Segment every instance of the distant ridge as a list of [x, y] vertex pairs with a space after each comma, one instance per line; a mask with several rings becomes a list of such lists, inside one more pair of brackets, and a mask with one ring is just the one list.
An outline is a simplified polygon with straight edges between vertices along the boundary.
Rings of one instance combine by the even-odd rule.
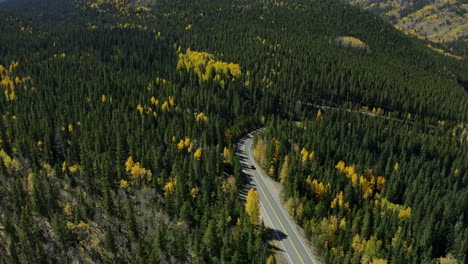
[[435, 42], [449, 42], [459, 39], [468, 40], [468, 3], [464, 0], [437, 0], [433, 1], [425, 0], [411, 0], [407, 1], [393, 0], [388, 1], [380, 0], [344, 0], [351, 4], [380, 15], [391, 23], [397, 28], [408, 34], [417, 35], [415, 36]]

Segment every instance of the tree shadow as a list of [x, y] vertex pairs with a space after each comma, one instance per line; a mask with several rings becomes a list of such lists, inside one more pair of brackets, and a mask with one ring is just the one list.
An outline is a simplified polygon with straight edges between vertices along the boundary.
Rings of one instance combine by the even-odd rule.
[[279, 230], [267, 227], [267, 231], [266, 229], [267, 235], [267, 240], [272, 241], [272, 240], [277, 241], [283, 241], [281, 240], [287, 239], [288, 235], [283, 232]]

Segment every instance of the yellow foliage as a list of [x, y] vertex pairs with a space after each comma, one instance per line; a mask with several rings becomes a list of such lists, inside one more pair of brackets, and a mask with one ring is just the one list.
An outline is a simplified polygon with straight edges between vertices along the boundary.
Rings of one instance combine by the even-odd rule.
[[143, 116], [144, 110], [144, 109], [139, 103], [136, 108], [139, 112], [141, 116], [142, 114]]
[[191, 195], [193, 199], [194, 197], [194, 199], [198, 196], [199, 190], [198, 188], [192, 188], [191, 191]]
[[164, 191], [166, 196], [174, 192], [176, 185], [176, 179], [173, 179], [171, 176], [167, 181], [164, 187], [163, 188]]
[[312, 161], [313, 160], [315, 156], [315, 152], [313, 150], [310, 154], [309, 152], [309, 158], [308, 156], [309, 161]]
[[134, 166], [133, 158], [130, 156], [125, 163], [125, 170], [129, 172], [131, 171], [133, 166]]
[[226, 147], [224, 147], [223, 152], [224, 159], [224, 163], [230, 164], [231, 162], [231, 157], [229, 149]]
[[139, 162], [136, 162], [133, 167], [132, 167], [130, 172], [131, 176], [130, 179], [133, 180], [141, 179], [142, 178], [146, 178], [147, 182], [151, 181], [152, 177], [152, 172], [149, 170], [144, 169], [146, 168], [141, 167]]
[[411, 207], [395, 204], [391, 202], [384, 198], [380, 198], [380, 199], [375, 201], [375, 202], [377, 206], [380, 202], [381, 208], [381, 210], [386, 210], [391, 211], [398, 212], [398, 216], [399, 220], [406, 220], [410, 219], [412, 215], [412, 211]]
[[287, 155], [284, 160], [283, 165], [282, 165], [279, 177], [280, 178], [280, 182], [284, 184], [286, 180], [288, 173], [290, 164], [290, 160], [289, 155]]
[[107, 102], [107, 98], [106, 95], [103, 94], [101, 97], [101, 101], [103, 102]]
[[43, 149], [43, 143], [40, 139], [37, 143], [37, 144], [39, 151], [42, 151]]
[[346, 47], [350, 47], [360, 49], [367, 49], [368, 47], [366, 43], [357, 38], [349, 36], [345, 36], [337, 38], [337, 42], [341, 45]]
[[168, 98], [170, 106], [175, 106], [174, 96], [173, 98], [173, 96], [169, 96]]
[[257, 192], [254, 188], [251, 188], [248, 193], [246, 200], [246, 212], [249, 216], [250, 220], [252, 224], [257, 224], [259, 223], [260, 211], [260, 201], [259, 196]]
[[149, 183], [152, 179], [152, 172], [142, 167], [141, 166], [139, 162], [134, 162], [132, 157], [129, 157], [125, 163], [125, 170], [130, 173], [130, 177], [129, 180], [137, 180], [145, 178]]
[[4, 160], [3, 161], [4, 166], [8, 169], [14, 169], [15, 171], [19, 171], [20, 169], [20, 164], [18, 160], [10, 157], [3, 149], [0, 149], [0, 159]]
[[184, 148], [184, 141], [182, 138], [177, 145], [177, 147], [180, 151], [181, 150]]
[[140, 12], [147, 12], [151, 11], [151, 9], [147, 7], [143, 6], [140, 6], [136, 8], [135, 11]]
[[319, 109], [316, 115], [316, 119], [322, 120], [323, 119], [321, 110]]
[[77, 172], [81, 170], [81, 166], [77, 164], [74, 165], [70, 166], [69, 165], [69, 170], [72, 174], [73, 173]]
[[267, 264], [271, 264], [276, 263], [275, 259], [273, 255], [270, 255], [267, 260], [266, 263]]
[[395, 163], [394, 168], [395, 171], [398, 171], [400, 167], [399, 163], [397, 163], [399, 162]]
[[341, 190], [341, 192], [337, 194], [331, 203], [330, 208], [334, 209], [335, 208], [341, 208], [346, 210], [349, 211], [349, 203], [344, 201], [344, 194]]
[[201, 160], [202, 154], [202, 150], [203, 149], [199, 148], [195, 151], [194, 156], [194, 158], [197, 160]]
[[339, 161], [337, 165], [334, 167], [339, 171], [343, 173], [345, 172], [345, 162], [341, 161]]
[[399, 211], [398, 217], [401, 221], [402, 220], [410, 219], [412, 215], [412, 212], [411, 207], [407, 207], [406, 209], [403, 209]]
[[459, 264], [458, 260], [455, 258], [449, 253], [446, 257], [441, 257], [437, 259], [438, 263], [439, 264]]
[[73, 132], [74, 129], [72, 124], [69, 124], [68, 129], [69, 132]]
[[76, 226], [76, 227], [85, 231], [89, 231], [90, 230], [90, 226], [86, 223], [82, 221], [80, 221]]
[[364, 252], [366, 245], [366, 241], [365, 239], [361, 241], [360, 235], [358, 234], [357, 233], [353, 239], [352, 244], [352, 248], [357, 252], [360, 254]]
[[255, 146], [253, 151], [253, 155], [256, 161], [258, 161], [262, 167], [265, 167], [267, 162], [266, 159], [266, 145], [263, 139], [259, 138]]
[[190, 138], [186, 137], [185, 138], [184, 143], [184, 147], [186, 147], [190, 146], [191, 141]]
[[12, 61], [9, 67], [9, 70], [10, 72], [17, 68], [19, 66], [19, 62], [17, 61]]
[[313, 190], [315, 195], [315, 198], [318, 200], [323, 200], [324, 198], [324, 196], [331, 188], [329, 184], [326, 186], [321, 182], [320, 182], [316, 179], [312, 180], [310, 176], [306, 179], [306, 185], [309, 190]]
[[129, 185], [128, 181], [127, 181], [123, 179], [122, 179], [120, 183], [119, 188], [123, 189], [127, 189], [129, 186]]
[[166, 101], [165, 100], [161, 107], [162, 110], [168, 112], [170, 111], [169, 105], [170, 104]]
[[209, 81], [207, 80], [213, 79], [221, 83], [224, 83], [224, 79], [233, 79], [237, 78], [241, 76], [241, 69], [238, 64], [228, 63], [220, 61], [216, 61], [213, 55], [205, 52], [192, 51], [188, 48], [185, 54], [179, 52], [179, 59], [177, 64], [177, 68], [179, 71], [184, 69], [188, 71], [193, 71], [198, 77], [200, 82]]
[[71, 219], [73, 216], [73, 209], [70, 203], [67, 202], [64, 207], [64, 213], [67, 218], [67, 219]]
[[374, 259], [369, 263], [372, 264], [387, 264], [387, 260], [383, 259]]
[[309, 157], [309, 153], [306, 148], [303, 148], [300, 153], [302, 157], [302, 161], [304, 164], [307, 160], [308, 162]]
[[199, 112], [201, 113], [195, 114], [196, 120], [197, 121], [199, 121], [208, 122], [208, 118], [203, 112]]

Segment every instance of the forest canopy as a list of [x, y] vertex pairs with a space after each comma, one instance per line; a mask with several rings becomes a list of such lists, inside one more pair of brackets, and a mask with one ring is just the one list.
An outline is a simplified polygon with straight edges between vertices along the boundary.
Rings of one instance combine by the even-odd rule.
[[[0, 4], [0, 209], [0, 263], [67, 263], [89, 261], [103, 263], [261, 263], [274, 260], [268, 232], [257, 216], [257, 194], [251, 193], [247, 208], [237, 194], [246, 188], [239, 159], [234, 153], [236, 141], [247, 132], [266, 125], [268, 130], [256, 139], [256, 157], [273, 178], [283, 183], [286, 203], [296, 220], [322, 251], [324, 261], [332, 263], [431, 263], [446, 258], [466, 263], [468, 239], [467, 190], [468, 94], [463, 84], [468, 81], [467, 61], [446, 56], [428, 47], [428, 42], [403, 34], [374, 15], [339, 1], [318, 0], [308, 1], [194, 0], [127, 1], [89, 0], [11, 0]], [[341, 36], [368, 49], [359, 49], [336, 43]], [[463, 51], [466, 43], [453, 43], [453, 47]]]

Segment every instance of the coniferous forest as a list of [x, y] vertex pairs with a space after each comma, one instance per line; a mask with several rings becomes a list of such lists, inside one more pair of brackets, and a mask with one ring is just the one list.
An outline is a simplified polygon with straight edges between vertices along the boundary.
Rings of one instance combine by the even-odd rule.
[[[467, 42], [462, 40], [447, 45], [430, 43], [401, 33], [379, 17], [337, 0], [192, 0], [8, 0], [0, 5], [0, 263], [274, 263], [269, 233], [262, 223], [258, 225], [251, 221], [238, 194], [246, 183], [235, 149], [236, 141], [246, 133], [265, 125], [266, 130], [255, 137], [255, 156], [267, 173], [282, 184], [285, 206], [316, 247], [324, 263], [468, 263], [468, 83]], [[428, 45], [456, 53], [459, 59], [436, 51]]]

